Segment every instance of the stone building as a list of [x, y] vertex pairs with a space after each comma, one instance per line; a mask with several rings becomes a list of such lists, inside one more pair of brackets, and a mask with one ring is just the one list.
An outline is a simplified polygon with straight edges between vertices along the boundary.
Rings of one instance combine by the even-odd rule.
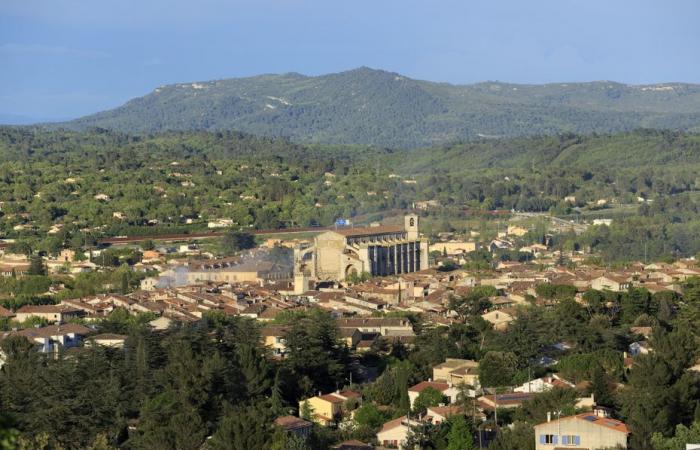
[[313, 244], [304, 247], [300, 246], [295, 248], [295, 291], [300, 294], [308, 289], [310, 280], [319, 281], [343, 281], [354, 274], [359, 275], [366, 273], [372, 276], [387, 276], [415, 272], [428, 268], [428, 242], [419, 237], [418, 224], [419, 218], [415, 215], [407, 215], [404, 219], [404, 226], [378, 226], [341, 228], [324, 232], [315, 237]]

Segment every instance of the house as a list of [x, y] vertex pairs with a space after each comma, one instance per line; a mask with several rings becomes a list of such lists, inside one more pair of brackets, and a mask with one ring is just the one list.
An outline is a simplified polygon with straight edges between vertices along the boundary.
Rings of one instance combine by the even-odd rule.
[[479, 382], [478, 375], [478, 362], [471, 360], [452, 358], [447, 358], [445, 362], [438, 365], [433, 368], [433, 379], [437, 381], [445, 381], [454, 385], [465, 384], [477, 387]]
[[510, 393], [490, 395], [485, 395], [478, 398], [478, 401], [485, 410], [489, 409], [492, 410], [498, 408], [517, 408], [521, 406], [523, 402], [532, 399], [535, 395], [532, 393], [513, 392], [515, 393]]
[[32, 317], [38, 317], [46, 320], [50, 322], [54, 322], [63, 323], [69, 320], [81, 317], [85, 314], [83, 310], [65, 305], [25, 305], [16, 311], [15, 321], [22, 322]]
[[15, 317], [15, 314], [11, 311], [1, 306], [0, 307], [0, 319], [4, 318], [7, 319], [11, 319]]
[[564, 448], [571, 446], [578, 448], [596, 449], [603, 448], [621, 448], [626, 449], [629, 432], [627, 426], [621, 421], [610, 418], [601, 410], [592, 411], [551, 421], [551, 413], [548, 413], [548, 421], [541, 424], [535, 425], [536, 450], [553, 450], [557, 448]]
[[445, 406], [428, 407], [426, 413], [426, 417], [432, 424], [437, 425], [449, 419], [449, 417], [454, 416], [460, 414], [464, 414], [464, 411], [462, 407], [453, 405]]
[[299, 409], [300, 415], [306, 412], [310, 413], [310, 419], [314, 422], [327, 426], [334, 424], [343, 413], [345, 402], [351, 399], [361, 400], [361, 394], [347, 390], [345, 391], [339, 391], [329, 394], [316, 396], [303, 400], [299, 402]]
[[618, 292], [626, 291], [630, 286], [630, 282], [628, 277], [620, 275], [614, 274], [607, 274], [591, 280], [591, 288], [599, 291], [607, 290], [611, 291]]
[[13, 331], [0, 334], [0, 339], [11, 336], [22, 336], [26, 338], [30, 341], [39, 345], [39, 351], [43, 353], [52, 353], [56, 352], [61, 348], [69, 348], [79, 346], [87, 335], [92, 334], [94, 330], [78, 324], [70, 323], [71, 324], [53, 325], [37, 328], [30, 328], [19, 331]]
[[265, 346], [271, 349], [274, 356], [279, 357], [284, 357], [288, 350], [286, 346], [286, 341], [285, 336], [289, 330], [289, 327], [277, 325], [269, 325], [261, 328], [261, 337], [263, 338]]
[[331, 447], [331, 450], [372, 450], [375, 448], [373, 445], [367, 444], [357, 440], [349, 440], [340, 443]]
[[408, 392], [411, 408], [413, 408], [416, 399], [417, 399], [421, 392], [428, 388], [432, 388], [443, 394], [444, 396], [448, 398], [449, 402], [452, 403], [457, 400], [457, 396], [459, 391], [457, 388], [453, 387], [451, 383], [435, 381], [423, 381], [409, 388]]
[[492, 254], [498, 250], [507, 250], [513, 248], [515, 244], [505, 239], [498, 238], [491, 241], [489, 245], [489, 250]]
[[341, 340], [346, 344], [348, 348], [355, 348], [362, 339], [363, 335], [357, 328], [353, 329], [349, 328], [340, 328], [340, 334]]
[[402, 416], [402, 417], [395, 419], [384, 424], [376, 436], [378, 442], [384, 447], [396, 448], [400, 450], [407, 450], [410, 448], [405, 445], [412, 428], [420, 425], [420, 422], [411, 419], [407, 416]]
[[429, 245], [429, 253], [437, 252], [451, 256], [459, 255], [479, 250], [479, 245], [477, 242], [463, 241], [449, 241], [447, 242], [436, 242]]
[[556, 387], [567, 388], [574, 388], [575, 386], [569, 382], [561, 379], [555, 375], [531, 380], [515, 388], [513, 392], [532, 393], [538, 393], [550, 390]]
[[508, 225], [507, 231], [507, 235], [518, 236], [516, 237], [521, 237], [528, 233], [529, 230], [527, 228], [515, 225]]
[[641, 341], [634, 342], [628, 346], [629, 351], [629, 355], [633, 357], [637, 356], [641, 354], [647, 354], [651, 351], [651, 346], [649, 342], [645, 340]]
[[306, 439], [311, 433], [313, 427], [312, 423], [303, 419], [289, 415], [279, 417], [274, 420], [274, 424], [285, 431], [296, 435], [301, 438]]
[[127, 337], [126, 335], [115, 334], [111, 333], [104, 333], [90, 337], [88, 341], [86, 342], [86, 346], [90, 346], [93, 344], [105, 347], [118, 348], [123, 348]]
[[514, 320], [515, 320], [515, 309], [511, 308], [506, 308], [502, 309], [495, 309], [487, 312], [481, 315], [482, 318], [492, 324], [496, 330], [501, 331], [507, 328], [508, 324]]
[[385, 336], [410, 336], [414, 335], [413, 327], [409, 319], [402, 318], [378, 318], [350, 318], [340, 319], [337, 321], [339, 329], [350, 328], [357, 328], [361, 333], [366, 334], [376, 333]]

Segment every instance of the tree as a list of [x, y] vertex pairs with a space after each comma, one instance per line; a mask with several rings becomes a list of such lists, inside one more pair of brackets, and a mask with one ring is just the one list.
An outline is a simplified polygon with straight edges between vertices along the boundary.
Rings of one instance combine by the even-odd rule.
[[654, 450], [686, 450], [686, 444], [696, 443], [700, 442], [700, 421], [695, 421], [688, 427], [682, 424], [677, 425], [673, 436], [665, 437], [662, 433], [656, 432], [652, 434], [651, 443]]
[[470, 450], [474, 449], [473, 434], [469, 425], [463, 414], [458, 414], [449, 418], [450, 426], [450, 430], [448, 436], [448, 445], [445, 450]]
[[491, 450], [534, 450], [536, 446], [535, 439], [535, 433], [533, 428], [530, 424], [522, 422], [515, 422], [512, 428], [504, 428], [500, 429], [498, 434], [494, 440], [489, 444], [488, 449]]
[[512, 385], [517, 366], [517, 357], [512, 352], [506, 352], [488, 351], [480, 361], [479, 368], [479, 376], [481, 385], [485, 387], [498, 387]]
[[249, 249], [255, 247], [255, 240], [253, 235], [239, 231], [229, 231], [221, 238], [220, 248], [223, 254], [233, 254], [242, 250]]
[[413, 406], [414, 412], [421, 413], [425, 412], [428, 407], [437, 406], [440, 404], [445, 402], [445, 396], [441, 392], [436, 389], [432, 387], [428, 387], [420, 392], [418, 396], [415, 400]]
[[300, 410], [300, 417], [304, 419], [309, 421], [313, 419], [314, 412], [314, 408], [311, 405], [307, 399], [306, 401], [304, 401]]
[[263, 449], [269, 445], [271, 438], [270, 427], [272, 419], [270, 416], [269, 410], [262, 405], [257, 406], [241, 406], [233, 408], [229, 413], [224, 416], [217, 430], [208, 442], [208, 446], [213, 450]]
[[593, 377], [591, 383], [591, 390], [597, 405], [611, 407], [615, 406], [614, 391], [608, 375], [607, 375], [602, 367], [596, 366], [593, 373]]
[[327, 392], [336, 389], [339, 384], [344, 384], [348, 376], [349, 360], [349, 351], [346, 346], [341, 343], [340, 333], [336, 322], [329, 313], [318, 309], [310, 310], [309, 316], [295, 322], [285, 335], [287, 348], [290, 350], [283, 364], [293, 373], [302, 394], [309, 395], [318, 390]]
[[386, 420], [386, 417], [377, 407], [370, 403], [365, 403], [354, 412], [354, 419], [357, 424], [361, 426], [366, 426], [375, 429], [379, 428]]
[[30, 265], [27, 271], [28, 275], [46, 275], [47, 272], [42, 257], [38, 255], [33, 255], [30, 260]]

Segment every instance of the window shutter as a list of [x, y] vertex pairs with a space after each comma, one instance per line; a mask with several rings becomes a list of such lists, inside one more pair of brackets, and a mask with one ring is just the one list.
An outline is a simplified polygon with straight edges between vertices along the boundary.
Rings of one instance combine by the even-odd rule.
[[542, 444], [546, 444], [546, 435], [542, 434], [541, 433], [539, 441], [541, 445]]
[[574, 445], [580, 445], [580, 436], [574, 436]]
[[557, 443], [558, 445], [558, 436], [556, 435], [553, 436], [553, 441], [552, 443], [556, 445]]

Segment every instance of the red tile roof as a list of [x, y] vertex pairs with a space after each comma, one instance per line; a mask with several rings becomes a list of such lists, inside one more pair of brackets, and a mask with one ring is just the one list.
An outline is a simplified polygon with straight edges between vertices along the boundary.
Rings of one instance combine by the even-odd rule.
[[[618, 420], [607, 417], [598, 416], [593, 412], [587, 412], [572, 416], [564, 417], [558, 420], [564, 421], [565, 420], [584, 420], [590, 423], [627, 434], [630, 433], [625, 423]], [[535, 427], [546, 424], [546, 422], [541, 424], [535, 425]], [[551, 421], [555, 423], [555, 420]]]
[[290, 416], [282, 416], [275, 419], [274, 424], [281, 427], [286, 430], [290, 430], [308, 427], [312, 425], [311, 423], [303, 419], [294, 416], [288, 415]]
[[421, 392], [429, 387], [431, 387], [441, 392], [446, 390], [450, 387], [448, 383], [429, 381], [423, 381], [409, 388], [409, 391], [414, 392]]
[[327, 401], [331, 403], [342, 403], [346, 400], [333, 394], [327, 394], [317, 397], [323, 400]]

